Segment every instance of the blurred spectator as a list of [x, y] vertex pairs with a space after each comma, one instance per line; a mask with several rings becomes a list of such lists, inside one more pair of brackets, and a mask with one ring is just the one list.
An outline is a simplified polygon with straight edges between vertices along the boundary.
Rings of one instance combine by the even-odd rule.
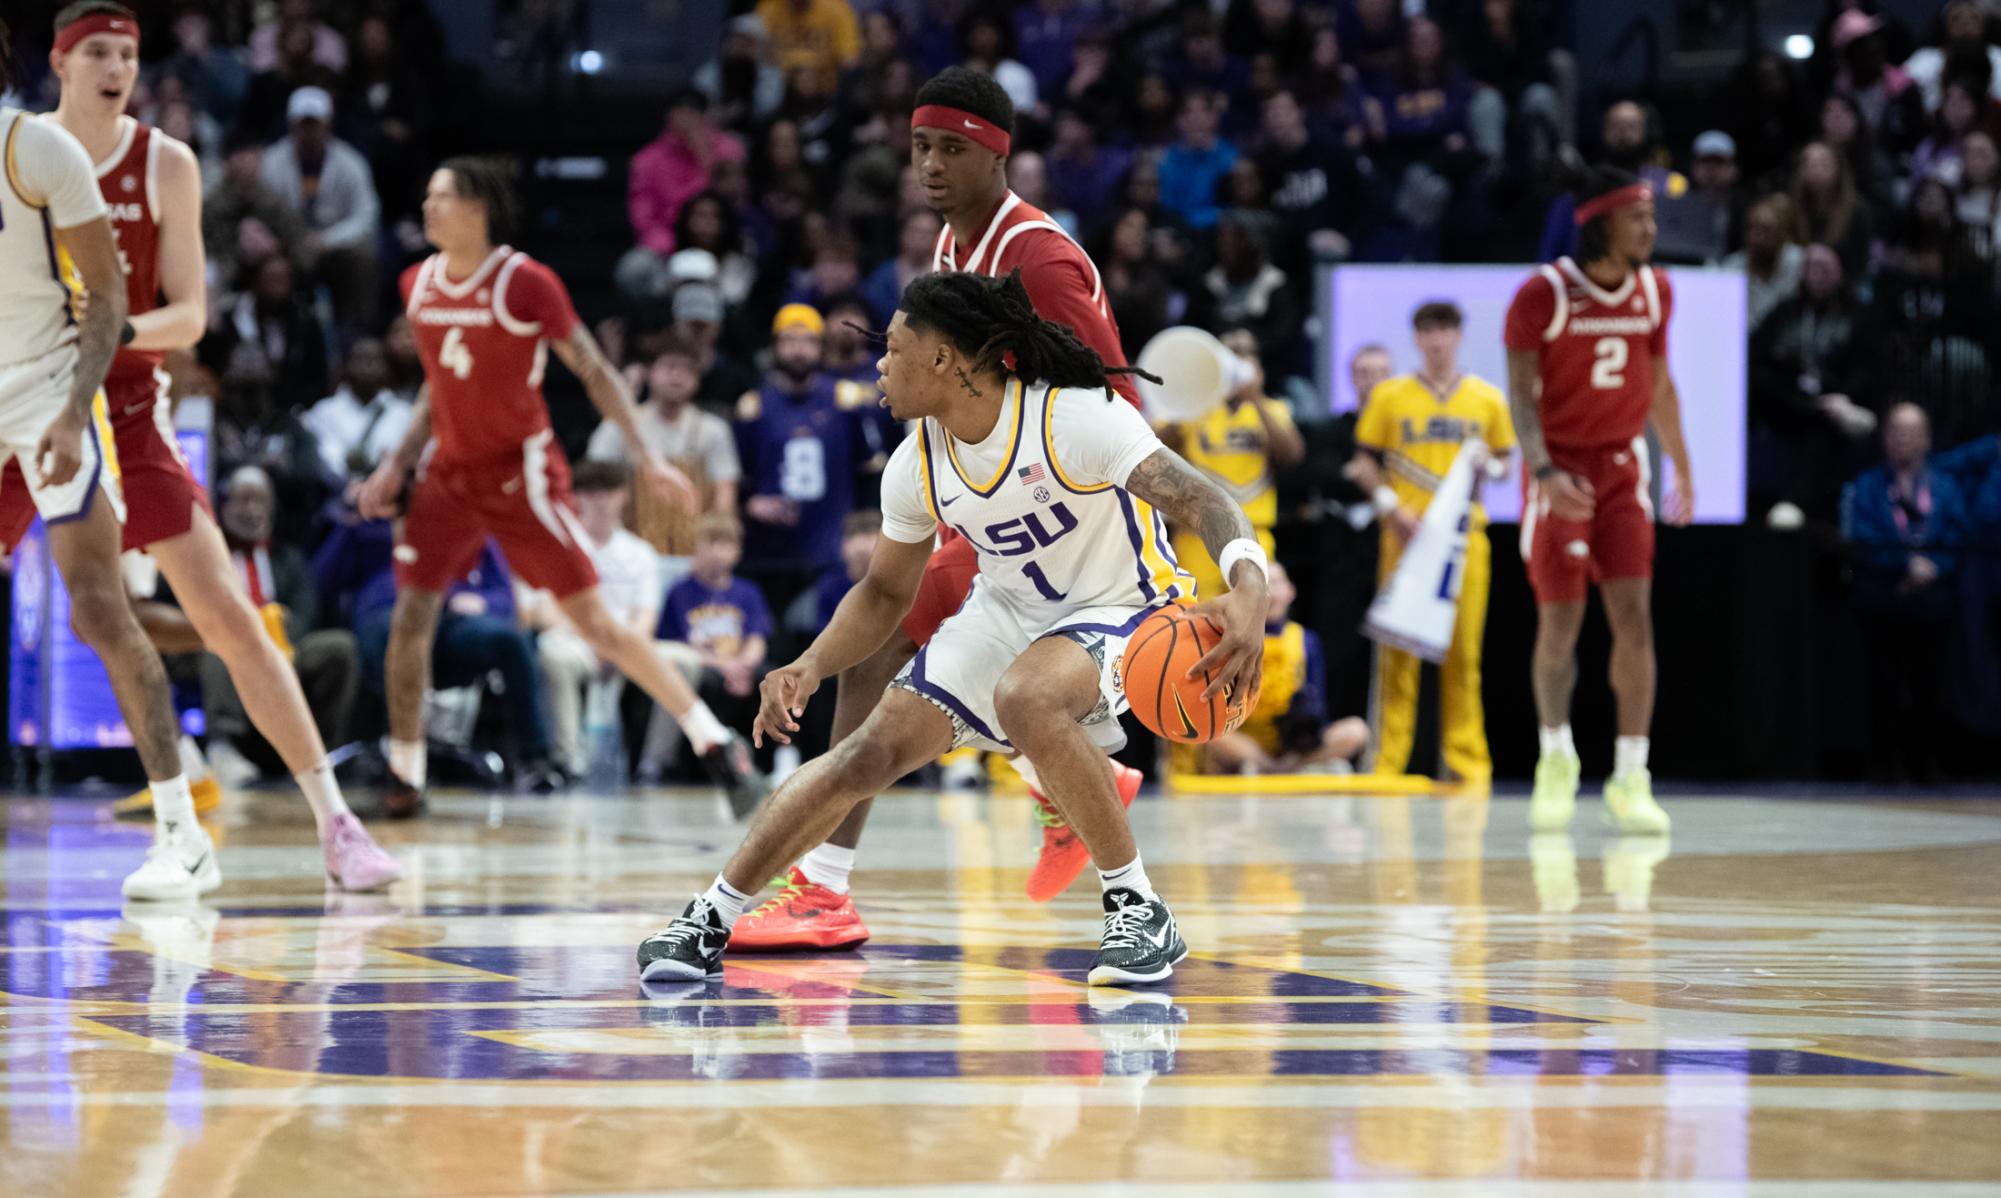
[[1313, 772], [1350, 773], [1352, 760], [1367, 748], [1369, 737], [1367, 723], [1356, 717], [1329, 719], [1326, 658], [1318, 635], [1290, 618], [1290, 607], [1298, 595], [1283, 564], [1274, 561], [1271, 565], [1263, 659], [1263, 679], [1256, 706], [1240, 728], [1213, 740], [1207, 747], [1207, 772], [1257, 774]]
[[882, 520], [880, 512], [872, 509], [851, 512], [843, 520], [840, 547], [840, 562], [824, 571], [814, 589], [813, 610], [813, 633], [823, 631], [831, 621], [836, 609], [849, 590], [865, 575], [879, 539]]
[[417, 347], [413, 328], [406, 313], [398, 312], [389, 324], [384, 340], [388, 378], [386, 385], [400, 397], [414, 403], [424, 382], [422, 364]]
[[1975, 130], [1968, 133], [1962, 142], [1961, 169], [1955, 213], [1965, 226], [1977, 254], [1992, 259], [2001, 240], [2001, 156], [1993, 136], [1984, 130]]
[[366, 337], [356, 340], [347, 355], [340, 387], [306, 411], [301, 422], [314, 437], [328, 476], [339, 479], [364, 477], [401, 444], [412, 419], [413, 405], [390, 389], [387, 352], [381, 339]]
[[1338, 39], [1348, 60], [1354, 63], [1366, 83], [1371, 85], [1395, 72], [1404, 43], [1403, 12], [1398, 0], [1353, 0], [1336, 8]]
[[1170, 76], [1184, 92], [1201, 91], [1214, 93], [1219, 101], [1216, 114], [1220, 123], [1228, 105], [1228, 98], [1241, 92], [1248, 82], [1248, 72], [1244, 62], [1228, 53], [1218, 21], [1200, 6], [1181, 6], [1179, 46], [1170, 64]]
[[[678, 336], [665, 337], [647, 369], [644, 389], [634, 416], [642, 441], [685, 472], [701, 497], [701, 511], [735, 512], [742, 470], [731, 428], [722, 418], [693, 404], [699, 381], [697, 348]], [[684, 512], [641, 489], [634, 523], [637, 533], [661, 553], [684, 555], [692, 551], [692, 523]], [[591, 436], [587, 451], [589, 459], [620, 465], [630, 462], [630, 450], [617, 426], [607, 420]]]
[[755, 13], [745, 13], [729, 20], [718, 56], [697, 69], [692, 82], [708, 100], [719, 125], [725, 128], [744, 128], [760, 123], [777, 111], [784, 97], [784, 73], [773, 61], [762, 21]]
[[[670, 659], [683, 668], [708, 706], [724, 723], [747, 738], [758, 709], [758, 688], [774, 626], [767, 599], [756, 583], [733, 574], [743, 552], [743, 529], [732, 516], [715, 512], [699, 522], [691, 573], [668, 590], [655, 633], [656, 640], [684, 648], [679, 653], [669, 650]], [[648, 754], [658, 752], [650, 736]], [[698, 668], [689, 669], [689, 657]]]
[[744, 570], [780, 610], [838, 557], [841, 521], [854, 506], [858, 473], [873, 455], [863, 423], [866, 406], [875, 400], [875, 389], [842, 383], [822, 370], [824, 322], [818, 311], [796, 304], [782, 308], [773, 321], [772, 368], [763, 385], [741, 397], [736, 410], [736, 437], [746, 480]]
[[[264, 613], [267, 628], [279, 633], [324, 743], [336, 747], [348, 742], [350, 722], [361, 685], [357, 640], [351, 630], [319, 626], [320, 604], [309, 562], [296, 543], [276, 537], [276, 490], [268, 473], [247, 465], [230, 474], [216, 515], [232, 560], [253, 605]], [[278, 753], [257, 732], [220, 657], [203, 652], [201, 682], [212, 761], [229, 750], [249, 761], [264, 776], [286, 773]]]
[[[676, 256], [690, 253], [709, 256], [677, 269], [670, 257], [667, 274], [677, 282], [686, 278], [704, 278], [715, 285], [727, 308], [740, 308], [750, 300], [759, 276], [756, 248], [742, 228], [734, 208], [713, 190], [695, 196], [682, 206], [675, 228]], [[705, 261], [715, 264], [712, 273], [700, 265]]]
[[1874, 347], [1868, 343], [1862, 317], [1845, 283], [1840, 260], [1830, 247], [1816, 243], [1803, 251], [1799, 296], [1780, 302], [1753, 331], [1748, 350], [1752, 460], [1750, 489], [1755, 507], [1783, 500], [1816, 517], [1831, 517], [1840, 484], [1854, 472], [1859, 447], [1877, 428], [1870, 368]]
[[275, 254], [258, 264], [249, 290], [233, 297], [223, 296], [218, 323], [202, 346], [204, 357], [225, 371], [225, 383], [231, 371], [256, 371], [263, 386], [276, 389], [281, 406], [305, 403], [330, 392], [328, 339], [314, 309], [312, 297], [298, 286], [290, 260]]
[[1721, 260], [1732, 248], [1743, 221], [1745, 201], [1739, 178], [1734, 138], [1719, 130], [1710, 130], [1697, 136], [1691, 148], [1690, 188], [1682, 194], [1663, 197], [1655, 202], [1658, 227], [1656, 255], [1661, 261], [1712, 264]]
[[1366, 96], [1359, 74], [1342, 56], [1341, 44], [1333, 27], [1323, 27], [1314, 34], [1306, 67], [1302, 75], [1298, 100], [1307, 113], [1310, 126], [1354, 149], [1361, 147], [1365, 134], [1363, 109]]
[[1043, 211], [1075, 240], [1080, 234], [1078, 213], [1051, 199], [1047, 164], [1042, 155], [1034, 150], [1016, 150], [1009, 155], [1006, 168], [1010, 189], [1026, 203]]
[[370, 169], [365, 159], [352, 147], [332, 136], [333, 102], [327, 92], [317, 86], [295, 90], [286, 106], [290, 133], [266, 151], [261, 166], [261, 181], [299, 214], [307, 229], [304, 245], [306, 259], [332, 292], [337, 313], [348, 323], [371, 327], [376, 303], [377, 243], [381, 210]]
[[202, 223], [204, 246], [214, 266], [215, 276], [225, 288], [238, 286], [267, 258], [277, 254], [292, 258], [295, 266], [305, 243], [306, 227], [299, 214], [282, 195], [262, 182], [263, 145], [255, 139], [242, 139], [230, 143], [220, 177], [204, 194]]
[[1865, 647], [1872, 775], [1878, 782], [1937, 781], [1939, 753], [1946, 722], [1946, 664], [1957, 606], [1956, 579], [1970, 534], [1964, 497], [1952, 475], [1929, 466], [1930, 427], [1922, 408], [1908, 402], [1891, 409], [1884, 422], [1884, 465], [1865, 471], [1848, 486], [1842, 500], [1842, 537], [1850, 552], [1854, 601]]
[[1566, 122], [1550, 67], [1550, 50], [1541, 27], [1541, 13], [1515, 0], [1484, 0], [1476, 6], [1464, 5], [1456, 40], [1466, 71], [1478, 86], [1469, 104], [1468, 123], [1476, 149], [1491, 162], [1508, 158], [1510, 144], [1519, 148], [1518, 158], [1531, 166], [1543, 162], [1561, 141]]
[[1885, 18], [1853, 8], [1840, 12], [1830, 28], [1828, 40], [1838, 59], [1833, 90], [1855, 98], [1867, 124], [1889, 147], [1904, 148], [1914, 142], [1924, 123], [1925, 109], [1921, 92], [1901, 67], [1888, 63], [1881, 33]]
[[346, 41], [336, 29], [318, 19], [314, 0], [282, 0], [251, 34], [248, 45], [250, 69], [255, 72], [271, 71], [279, 66], [285, 31], [300, 27], [307, 32], [310, 59], [335, 76], [346, 71], [348, 56]]
[[277, 399], [270, 364], [257, 346], [243, 342], [232, 350], [222, 375], [213, 442], [214, 459], [220, 472], [251, 464], [267, 470], [278, 488], [281, 538], [293, 543], [309, 543], [315, 515], [343, 478], [326, 474], [315, 440], [294, 409]]
[[1177, 138], [1181, 100], [1174, 85], [1162, 72], [1150, 71], [1140, 76], [1130, 98], [1125, 128], [1136, 152], [1165, 148]]
[[[630, 472], [623, 464], [586, 459], [573, 471], [572, 490], [578, 526], [584, 531], [583, 543], [598, 574], [600, 591], [611, 617], [643, 636], [651, 637], [662, 603], [661, 561], [652, 546], [622, 527], [622, 516], [631, 495]], [[522, 624], [536, 633], [535, 647], [545, 689], [555, 763], [573, 778], [585, 777], [589, 764], [583, 733], [582, 697], [586, 684], [609, 688], [613, 704], [623, 688], [624, 675], [601, 661], [568, 621], [552, 594], [516, 584]]]
[[1979, 126], [1987, 99], [1962, 78], [1952, 78], [1945, 83], [1940, 103], [1934, 113], [1930, 132], [1911, 154], [1909, 170], [1914, 179], [1933, 175], [1950, 186], [1958, 184], [1961, 168], [1960, 156], [1963, 138]]
[[814, 252], [810, 267], [796, 273], [786, 297], [787, 302], [806, 305], [817, 309], [823, 307], [830, 298], [853, 291], [860, 283], [859, 248], [854, 237], [844, 231], [835, 231], [825, 235]]
[[268, 65], [257, 67], [244, 101], [242, 123], [247, 130], [267, 138], [278, 135], [290, 119], [287, 108], [291, 96], [300, 89], [310, 87], [330, 92], [339, 86], [339, 73], [315, 59], [313, 30], [306, 22], [292, 21], [279, 26], [276, 59]]
[[[1609, 106], [1602, 117], [1600, 140], [1600, 162], [1636, 176], [1652, 190], [1657, 206], [1663, 198], [1682, 195], [1688, 189], [1688, 179], [1657, 161], [1651, 117], [1647, 108], [1635, 100], [1621, 100]], [[1575, 196], [1566, 191], [1554, 198], [1545, 219], [1539, 254], [1543, 262], [1574, 253], [1576, 239]]]
[[1077, 40], [1091, 27], [1093, 16], [1076, 0], [1033, 0], [1013, 6], [1016, 57], [1033, 76], [1039, 95], [1052, 96], [1058, 92], [1071, 72]]
[[1792, 63], [1774, 49], [1758, 51], [1736, 71], [1731, 85], [1728, 109], [1735, 122], [1733, 129], [1739, 148], [1740, 162], [1747, 178], [1767, 182], [1773, 173], [1790, 169], [1797, 145], [1812, 133], [1814, 111]]
[[1845, 159], [1824, 142], [1814, 141], [1800, 149], [1790, 194], [1802, 217], [1808, 241], [1828, 244], [1838, 252], [1845, 272], [1854, 277], [1866, 268], [1875, 223], [1869, 206], [1858, 193]]
[[1182, 214], [1191, 229], [1204, 230], [1214, 227], [1218, 218], [1217, 187], [1237, 159], [1237, 148], [1219, 136], [1220, 120], [1225, 101], [1221, 94], [1192, 89], [1182, 96], [1177, 121], [1178, 137], [1161, 158], [1158, 166], [1160, 202]]
[[824, 306], [825, 336], [823, 351], [823, 369], [838, 379], [874, 386], [878, 377], [876, 365], [881, 356], [881, 347], [870, 340], [870, 331], [875, 328], [869, 306], [857, 292], [848, 292], [830, 297]]
[[1268, 223], [1233, 209], [1219, 223], [1216, 241], [1216, 265], [1203, 276], [1198, 297], [1200, 316], [1197, 322], [1215, 327], [1241, 327], [1249, 330], [1263, 350], [1264, 358], [1283, 374], [1296, 370], [1302, 314], [1297, 289], [1270, 259]]
[[1774, 308], [1797, 293], [1803, 254], [1804, 233], [1797, 210], [1788, 196], [1778, 193], [1764, 196], [1748, 207], [1743, 248], [1725, 258], [1724, 266], [1743, 271], [1746, 279], [1747, 328], [1754, 331]]
[[1395, 70], [1379, 79], [1370, 91], [1381, 115], [1370, 120], [1371, 153], [1395, 194], [1394, 209], [1407, 225], [1423, 234], [1437, 229], [1454, 201], [1472, 182], [1477, 161], [1467, 135], [1467, 116], [1473, 88], [1463, 72], [1445, 58], [1441, 31], [1435, 22], [1419, 16], [1407, 22]]
[[1048, 193], [1055, 206], [1087, 218], [1108, 210], [1121, 180], [1131, 167], [1131, 154], [1121, 147], [1100, 145], [1098, 126], [1081, 112], [1065, 108], [1054, 117], [1054, 139], [1046, 159], [1049, 174]]
[[1838, 94], [1827, 97], [1821, 108], [1820, 139], [1838, 152], [1846, 161], [1858, 192], [1873, 208], [1890, 205], [1895, 172], [1889, 158], [1877, 143], [1873, 132], [1864, 122], [1859, 108], [1852, 97]]
[[376, 194], [386, 199], [387, 220], [415, 224], [433, 155], [429, 142], [432, 100], [427, 80], [410, 55], [396, 43], [392, 26], [384, 16], [366, 16], [356, 28], [354, 65], [346, 80], [339, 105], [342, 135], [371, 165]]
[[1304, 63], [1310, 51], [1315, 27], [1301, 5], [1293, 0], [1231, 0], [1223, 19], [1224, 44], [1231, 54], [1247, 60], [1261, 54], [1273, 55], [1287, 74], [1295, 73]]
[[200, 5], [186, 5], [176, 14], [172, 28], [176, 48], [159, 66], [161, 73], [181, 79], [199, 108], [226, 129], [234, 124], [241, 110], [250, 84], [251, 73], [235, 54], [215, 44], [213, 21]]
[[1293, 91], [1281, 89], [1263, 102], [1262, 135], [1256, 153], [1272, 208], [1284, 221], [1283, 259], [1302, 263], [1314, 248], [1345, 256], [1364, 211], [1366, 183], [1351, 149], [1314, 131]]
[[707, 411], [719, 413], [732, 411], [739, 396], [757, 385], [758, 373], [747, 364], [721, 351], [719, 347], [724, 311], [720, 293], [711, 284], [692, 282], [679, 285], [674, 294], [672, 304], [672, 331], [693, 349], [701, 380], [696, 393], [696, 402]]
[[[1124, 208], [1112, 222], [1104, 245], [1093, 256], [1101, 267], [1106, 296], [1128, 360], [1136, 360], [1140, 351], [1154, 335], [1183, 319], [1188, 302], [1159, 255], [1159, 241], [1144, 209]], [[1163, 234], [1165, 241], [1173, 242], [1172, 234]]]
[[1934, 112], [1940, 105], [1944, 80], [1954, 59], [1968, 56], [1987, 61], [1992, 98], [2001, 99], [2001, 49], [1985, 43], [1985, 17], [1980, 5], [1973, 0], [1948, 0], [1939, 16], [1940, 34], [1938, 44], [1924, 46], [1913, 53], [1903, 64], [1903, 71], [1919, 89], [1925, 110]]
[[699, 90], [683, 89], [669, 100], [663, 132], [635, 155], [631, 163], [628, 186], [629, 215], [638, 244], [619, 262], [616, 272], [622, 289], [636, 297], [657, 298], [666, 292], [666, 258], [677, 249], [676, 223], [683, 206], [710, 186], [712, 165], [721, 160], [743, 161], [747, 153], [740, 139], [716, 127], [707, 116], [708, 100]]
[[1008, 94], [1017, 111], [1025, 114], [1035, 112], [1040, 101], [1036, 75], [1014, 57], [1014, 29], [1001, 12], [977, 8], [967, 14], [960, 23], [959, 36], [962, 62], [967, 66], [991, 75]]
[[846, 0], [759, 0], [754, 12], [762, 23], [778, 67], [789, 77], [802, 69], [830, 80], [860, 59], [861, 45], [856, 14]]
[[930, 272], [942, 227], [939, 217], [926, 206], [910, 209], [903, 217], [896, 255], [884, 261], [871, 272], [860, 289], [870, 306], [874, 327], [886, 328], [900, 302], [904, 288], [915, 278]]
[[1885, 377], [1906, 380], [1927, 411], [1934, 435], [1951, 444], [1991, 427], [1989, 374], [1985, 346], [1993, 331], [1994, 292], [1992, 266], [1977, 257], [1956, 216], [1950, 189], [1936, 179], [1918, 179], [1886, 245], [1873, 287], [1871, 353]]

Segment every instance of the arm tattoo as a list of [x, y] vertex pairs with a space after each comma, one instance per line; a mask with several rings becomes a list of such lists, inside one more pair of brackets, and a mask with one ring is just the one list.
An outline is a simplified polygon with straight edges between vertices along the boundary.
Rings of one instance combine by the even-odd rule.
[[1522, 451], [1524, 468], [1532, 474], [1551, 463], [1541, 423], [1538, 392], [1539, 373], [1536, 355], [1526, 351], [1511, 350], [1508, 354], [1509, 402], [1517, 439]]
[[1156, 506], [1172, 520], [1197, 533], [1213, 558], [1219, 560], [1225, 546], [1235, 539], [1256, 539], [1255, 530], [1241, 508], [1212, 480], [1198, 472], [1174, 452], [1163, 447], [1135, 467], [1123, 488], [1134, 496]]
[[961, 367], [955, 367], [956, 374], [963, 388], [970, 393], [973, 398], [982, 398], [983, 394], [965, 370]]

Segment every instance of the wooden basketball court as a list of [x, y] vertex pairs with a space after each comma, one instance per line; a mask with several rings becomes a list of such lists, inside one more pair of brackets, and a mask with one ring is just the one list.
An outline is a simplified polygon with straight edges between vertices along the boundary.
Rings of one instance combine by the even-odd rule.
[[1663, 796], [1676, 821], [1672, 842], [1614, 837], [1583, 803], [1574, 834], [1530, 838], [1521, 799], [1241, 794], [1142, 798], [1133, 811], [1149, 869], [1195, 952], [1160, 991], [1088, 989], [1082, 982], [1100, 922], [1090, 876], [1046, 908], [1021, 895], [1037, 836], [1026, 799], [909, 794], [879, 804], [854, 880], [875, 939], [859, 952], [820, 957], [732, 957], [723, 984], [641, 992], [631, 951], [710, 876], [739, 835], [707, 797], [661, 793], [639, 798], [439, 799], [427, 821], [382, 830], [411, 873], [385, 898], [326, 893], [305, 811], [282, 793], [238, 800], [218, 830], [227, 885], [199, 908], [120, 910], [118, 880], [143, 853], [150, 829], [102, 819], [103, 803], [14, 799], [0, 803], [6, 929], [0, 959], [0, 1194], [160, 1198], [822, 1193], [917, 1194], [1799, 1195], [1993, 1194], [2001, 1180], [2001, 804]]

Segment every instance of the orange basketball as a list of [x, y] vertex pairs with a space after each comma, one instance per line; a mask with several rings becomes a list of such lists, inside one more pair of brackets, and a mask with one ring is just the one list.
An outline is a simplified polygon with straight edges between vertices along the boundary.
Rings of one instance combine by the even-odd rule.
[[1207, 699], [1202, 696], [1212, 677], [1207, 672], [1188, 679], [1187, 672], [1221, 640], [1221, 633], [1204, 617], [1191, 617], [1182, 606], [1168, 606], [1147, 617], [1130, 638], [1116, 671], [1134, 715], [1154, 734], [1180, 743], [1205, 743], [1237, 728], [1256, 704], [1258, 695], [1234, 696], [1221, 692]]

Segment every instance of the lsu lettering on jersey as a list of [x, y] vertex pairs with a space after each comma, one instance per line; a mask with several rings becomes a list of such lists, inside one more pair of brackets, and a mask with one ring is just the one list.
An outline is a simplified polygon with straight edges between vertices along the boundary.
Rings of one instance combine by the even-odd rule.
[[1650, 265], [1631, 271], [1619, 289], [1609, 292], [1592, 282], [1572, 259], [1565, 257], [1539, 268], [1518, 290], [1508, 310], [1504, 338], [1507, 349], [1537, 353], [1542, 384], [1540, 408], [1546, 442], [1553, 448], [1590, 448], [1628, 445], [1642, 436], [1652, 403], [1654, 364], [1667, 354], [1667, 327], [1672, 311], [1672, 291], [1666, 275]]
[[[164, 134], [128, 117], [120, 118], [122, 137], [108, 156], [94, 167], [99, 187], [108, 208], [127, 285], [129, 313], [134, 316], [157, 309], [160, 301], [158, 159]], [[164, 391], [164, 378], [155, 376], [165, 358], [164, 351], [119, 348], [105, 381], [115, 421], [141, 418]]]
[[1178, 566], [1161, 514], [1122, 487], [1131, 470], [1162, 446], [1135, 408], [1107, 400], [1102, 392], [1048, 387], [1010, 379], [996, 428], [978, 445], [960, 444], [936, 420], [928, 419], [898, 446], [884, 475], [883, 490], [884, 533], [907, 544], [929, 540], [938, 526], [948, 526], [973, 544], [981, 571], [974, 592], [990, 588], [1015, 608], [1058, 617], [1068, 611], [1100, 607], [1142, 608], [1193, 595], [1192, 581]]
[[526, 254], [501, 245], [463, 281], [449, 278], [443, 255], [435, 254], [405, 272], [401, 284], [427, 380], [438, 461], [457, 463], [520, 459], [523, 445], [551, 428], [542, 390], [549, 342], [566, 340], [580, 323], [567, 291], [555, 273]]
[[[1462, 375], [1443, 396], [1414, 374], [1387, 379], [1372, 390], [1356, 426], [1356, 443], [1384, 454], [1391, 485], [1402, 503], [1421, 514], [1467, 440], [1482, 440], [1496, 455], [1513, 449], [1515, 439], [1506, 399], [1496, 387], [1472, 375]], [[1476, 492], [1472, 510], [1472, 527], [1483, 527], [1487, 519]]]
[[106, 214], [86, 150], [65, 129], [18, 109], [0, 106], [0, 155], [4, 155], [5, 188], [0, 188], [0, 367], [32, 361], [76, 340], [67, 274], [59, 262], [54, 231], [77, 227]]

